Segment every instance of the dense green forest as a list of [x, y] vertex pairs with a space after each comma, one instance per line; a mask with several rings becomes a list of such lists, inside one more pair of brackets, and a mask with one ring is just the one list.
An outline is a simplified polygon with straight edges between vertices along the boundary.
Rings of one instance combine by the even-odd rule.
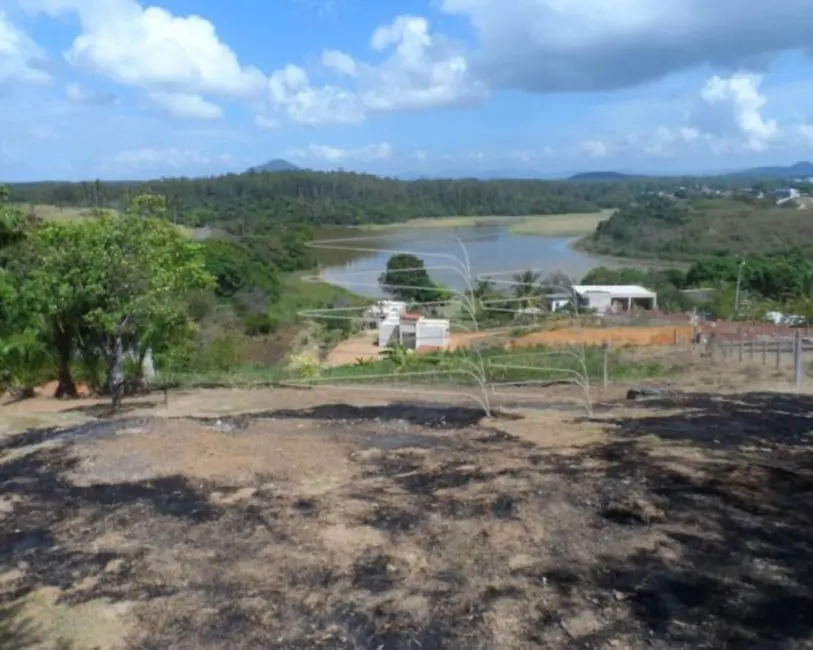
[[596, 233], [581, 243], [586, 249], [596, 253], [643, 258], [682, 259], [690, 260], [706, 255], [744, 255], [787, 254], [797, 250], [810, 251], [813, 247], [813, 212], [800, 209], [792, 201], [778, 207], [773, 201], [743, 198], [698, 198], [678, 200], [655, 196], [627, 204], [597, 228]]
[[428, 180], [404, 181], [348, 172], [329, 172], [293, 171], [280, 173], [246, 173], [207, 178], [183, 178], [138, 182], [29, 183], [11, 186], [11, 201], [20, 204], [45, 204], [68, 207], [122, 209], [134, 195], [148, 193], [165, 195], [170, 217], [180, 224], [191, 226], [210, 226], [238, 234], [256, 234], [275, 229], [282, 225], [353, 225], [393, 223], [421, 217], [554, 214], [588, 212], [617, 207], [648, 191], [675, 186], [675, 180], [649, 179], [624, 182], [584, 182], [521, 180]]

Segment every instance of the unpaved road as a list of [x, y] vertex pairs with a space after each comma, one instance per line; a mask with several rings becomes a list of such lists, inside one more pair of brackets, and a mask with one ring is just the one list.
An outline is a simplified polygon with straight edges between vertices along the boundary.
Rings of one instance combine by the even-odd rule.
[[[574, 394], [560, 387], [534, 399], [524, 419], [483, 419], [482, 409], [466, 405], [465, 395], [415, 399], [362, 389], [203, 391], [172, 395], [168, 405], [145, 398], [117, 421], [93, 418], [100, 407], [88, 402], [69, 407], [80, 411], [36, 411], [39, 401], [5, 408], [0, 414], [59, 426], [3, 436], [0, 455], [0, 648], [52, 648], [59, 637], [76, 650], [129, 648], [364, 649], [700, 648], [704, 647], [813, 648], [813, 464], [810, 445], [812, 398], [763, 393], [696, 394], [662, 402], [620, 403], [621, 387], [615, 387], [592, 419], [574, 407]], [[692, 380], [710, 387], [714, 379], [698, 374]], [[502, 395], [515, 404], [531, 398]]]

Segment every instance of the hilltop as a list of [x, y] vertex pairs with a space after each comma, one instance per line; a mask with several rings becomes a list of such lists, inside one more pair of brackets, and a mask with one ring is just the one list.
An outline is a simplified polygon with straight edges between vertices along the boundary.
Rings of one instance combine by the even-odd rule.
[[274, 159], [264, 164], [253, 167], [246, 171], [250, 173], [275, 172], [300, 171], [301, 168], [283, 159]]

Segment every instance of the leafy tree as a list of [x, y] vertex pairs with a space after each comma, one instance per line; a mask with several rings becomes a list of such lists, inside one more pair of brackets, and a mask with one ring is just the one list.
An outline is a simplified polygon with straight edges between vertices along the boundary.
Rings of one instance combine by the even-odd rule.
[[512, 276], [513, 284], [512, 291], [516, 299], [515, 304], [521, 308], [527, 308], [532, 306], [539, 307], [541, 303], [540, 298], [542, 293], [539, 284], [541, 278], [541, 274], [530, 269], [527, 269]]
[[432, 281], [425, 267], [423, 260], [411, 254], [395, 254], [388, 260], [386, 270], [379, 278], [379, 283], [384, 291], [403, 301], [419, 303], [439, 302], [446, 298], [446, 293]]
[[34, 231], [30, 244], [39, 258], [36, 267], [30, 268], [20, 280], [20, 292], [30, 303], [32, 312], [41, 318], [58, 368], [58, 396], [76, 396], [76, 388], [72, 373], [72, 364], [78, 350], [89, 364], [103, 360], [108, 376], [115, 372], [123, 372], [125, 348], [136, 348], [144, 352], [147, 347], [164, 348], [181, 334], [188, 332], [188, 315], [183, 297], [192, 291], [211, 287], [212, 278], [206, 271], [200, 246], [189, 242], [172, 224], [128, 213], [121, 216], [103, 215], [96, 219], [77, 222], [47, 222]]

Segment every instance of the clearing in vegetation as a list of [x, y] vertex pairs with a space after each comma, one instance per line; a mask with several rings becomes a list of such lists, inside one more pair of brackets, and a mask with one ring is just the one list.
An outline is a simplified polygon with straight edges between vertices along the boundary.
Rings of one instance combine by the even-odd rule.
[[579, 236], [593, 233], [597, 225], [611, 216], [614, 210], [602, 210], [601, 212], [520, 216], [453, 216], [415, 219], [400, 223], [364, 226], [365, 230], [431, 229], [452, 229], [495, 226], [509, 226], [512, 233], [522, 235], [532, 235], [554, 237]]
[[8, 648], [67, 646], [76, 650], [174, 647], [263, 649], [516, 650], [531, 648], [810, 648], [813, 623], [813, 465], [809, 437], [813, 404], [810, 396], [744, 392], [742, 381], [717, 394], [720, 383], [741, 377], [723, 363], [697, 367], [690, 378], [704, 391], [634, 403], [623, 401], [624, 385], [607, 390], [588, 419], [569, 388], [554, 387], [515, 397], [508, 388], [498, 398], [516, 414], [485, 421], [481, 411], [450, 395], [442, 403], [403, 393], [400, 397], [361, 387], [336, 390], [199, 391], [133, 401], [123, 419], [96, 419], [103, 407], [90, 400], [62, 405], [63, 413], [40, 413], [41, 399], [4, 407], [4, 428], [16, 423], [29, 431], [0, 438], [0, 591], [3, 639]]

